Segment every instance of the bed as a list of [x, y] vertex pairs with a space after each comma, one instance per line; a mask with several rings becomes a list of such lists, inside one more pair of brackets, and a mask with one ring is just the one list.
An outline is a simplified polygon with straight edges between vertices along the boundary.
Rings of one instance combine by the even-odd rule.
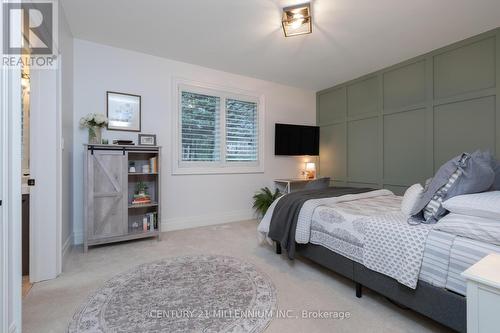
[[[400, 211], [402, 198], [386, 190], [371, 191], [367, 190], [360, 193], [358, 188], [351, 195], [345, 194], [345, 188], [340, 196], [330, 197], [320, 196], [314, 199], [314, 193], [293, 194], [298, 197], [305, 195], [307, 199], [300, 210], [296, 225], [292, 225], [295, 231], [293, 244], [288, 244], [287, 252], [295, 246], [297, 255], [307, 258], [340, 274], [353, 280], [356, 285], [356, 295], [361, 298], [363, 286], [373, 290], [402, 305], [429, 317], [444, 325], [461, 332], [466, 332], [466, 319], [465, 282], [460, 273], [491, 252], [500, 252], [499, 246], [473, 240], [436, 230], [430, 225], [419, 226], [420, 230], [414, 229], [406, 223], [406, 218]], [[278, 202], [274, 202], [259, 225], [260, 235], [271, 236], [273, 214]], [[412, 234], [398, 240], [403, 245], [393, 250], [391, 246], [384, 245], [377, 237], [397, 238], [401, 234]], [[380, 258], [393, 251], [393, 261], [383, 262]], [[280, 252], [282, 237], [272, 237], [277, 243], [277, 251]], [[398, 230], [392, 235], [384, 235], [393, 229]], [[387, 229], [383, 229], [383, 224], [388, 224]], [[409, 247], [414, 252], [407, 253]]]

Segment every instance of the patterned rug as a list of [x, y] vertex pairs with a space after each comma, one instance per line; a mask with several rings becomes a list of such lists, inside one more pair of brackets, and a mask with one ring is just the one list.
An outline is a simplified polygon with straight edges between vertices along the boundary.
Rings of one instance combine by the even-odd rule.
[[110, 280], [90, 298], [75, 314], [67, 332], [73, 333], [106, 332], [262, 332], [273, 318], [269, 314], [276, 310], [276, 290], [270, 278], [257, 270], [255, 266], [232, 257], [222, 256], [193, 256], [168, 259], [141, 265], [125, 273], [116, 276]]

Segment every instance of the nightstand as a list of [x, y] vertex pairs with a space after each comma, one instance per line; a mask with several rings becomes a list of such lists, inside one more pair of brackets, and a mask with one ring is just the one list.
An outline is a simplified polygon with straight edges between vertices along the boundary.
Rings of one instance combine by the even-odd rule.
[[467, 282], [467, 333], [481, 333], [498, 332], [500, 328], [500, 254], [490, 254], [478, 262], [462, 273]]
[[298, 179], [275, 179], [274, 182], [277, 188], [283, 193], [290, 193], [299, 190], [303, 189], [306, 184], [310, 182], [316, 180], [314, 179], [296, 178]]

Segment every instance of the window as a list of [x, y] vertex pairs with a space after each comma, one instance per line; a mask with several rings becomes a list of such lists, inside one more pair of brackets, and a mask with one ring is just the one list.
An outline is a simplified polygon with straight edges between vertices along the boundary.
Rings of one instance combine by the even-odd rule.
[[250, 162], [258, 160], [258, 130], [257, 103], [253, 102], [247, 102], [234, 99], [226, 99], [226, 161], [231, 162]]
[[181, 125], [182, 153], [181, 151], [182, 161], [220, 161], [220, 123], [219, 119], [220, 99], [219, 97], [203, 95], [184, 91], [183, 90], [181, 102], [181, 114], [182, 118]]
[[174, 153], [174, 173], [184, 174], [189, 173], [247, 173], [263, 171], [262, 148], [262, 127], [263, 114], [261, 98], [245, 94], [231, 92], [191, 85], [178, 84], [176, 94], [178, 98], [176, 103], [177, 113], [176, 130], [177, 149]]

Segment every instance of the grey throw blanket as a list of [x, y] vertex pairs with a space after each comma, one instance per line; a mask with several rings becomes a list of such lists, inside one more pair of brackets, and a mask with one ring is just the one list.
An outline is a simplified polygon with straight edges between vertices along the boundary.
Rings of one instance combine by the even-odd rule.
[[300, 211], [304, 203], [309, 200], [326, 198], [331, 197], [337, 197], [349, 194], [357, 194], [371, 191], [374, 189], [366, 188], [334, 187], [320, 190], [306, 190], [289, 193], [279, 200], [275, 208], [272, 216], [268, 235], [271, 239], [280, 243], [283, 248], [287, 250], [287, 255], [289, 259], [294, 259], [295, 253], [295, 236], [297, 223]]

